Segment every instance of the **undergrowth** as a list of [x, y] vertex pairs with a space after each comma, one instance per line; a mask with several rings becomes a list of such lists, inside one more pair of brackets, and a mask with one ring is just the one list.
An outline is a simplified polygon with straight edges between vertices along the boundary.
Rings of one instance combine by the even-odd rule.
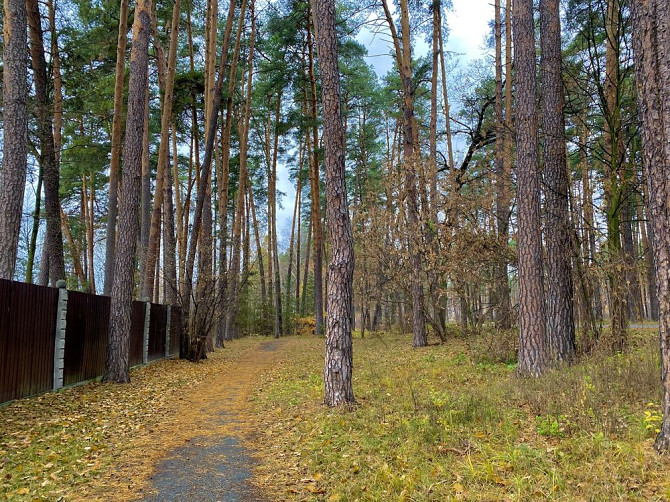
[[322, 406], [323, 340], [308, 336], [295, 339], [294, 357], [269, 375], [254, 400], [258, 412], [264, 419], [264, 432], [257, 442], [264, 462], [259, 469], [261, 484], [279, 500], [608, 500], [667, 500], [670, 496], [669, 461], [655, 454], [651, 445], [660, 421], [660, 384], [656, 338], [650, 329], [633, 333], [636, 349], [624, 356], [595, 355], [569, 367], [559, 368], [536, 380], [516, 378], [513, 357], [504, 356], [509, 352], [492, 350], [491, 335], [453, 339], [442, 345], [413, 350], [408, 335], [368, 335], [354, 340], [354, 389], [359, 404], [352, 410], [333, 410]]

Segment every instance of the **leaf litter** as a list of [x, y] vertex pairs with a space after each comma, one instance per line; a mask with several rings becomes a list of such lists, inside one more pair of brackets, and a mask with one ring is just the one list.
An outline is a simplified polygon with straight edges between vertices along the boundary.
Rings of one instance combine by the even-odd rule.
[[[108, 500], [111, 492], [116, 500], [134, 500], [146, 495], [150, 478], [158, 463], [170, 450], [199, 436], [229, 433], [239, 434], [254, 429], [253, 414], [245, 411], [253, 385], [252, 372], [259, 358], [273, 359], [274, 353], [254, 351], [262, 343], [257, 336], [227, 343], [226, 349], [217, 351], [199, 365], [178, 359], [163, 360], [131, 370], [131, 382], [127, 384], [110, 384], [93, 381], [74, 387], [8, 403], [0, 408], [0, 495], [0, 500], [43, 500], [72, 501]], [[234, 432], [224, 425], [212, 428], [210, 420], [212, 413], [221, 413], [223, 408], [241, 417]], [[242, 386], [236, 398], [224, 402], [226, 388], [233, 385]]]

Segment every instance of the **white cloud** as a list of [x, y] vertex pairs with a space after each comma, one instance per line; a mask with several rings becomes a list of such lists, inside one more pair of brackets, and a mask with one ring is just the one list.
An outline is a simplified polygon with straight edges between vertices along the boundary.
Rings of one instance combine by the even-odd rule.
[[485, 52], [485, 39], [488, 33], [488, 23], [494, 17], [493, 6], [491, 0], [452, 0], [453, 8], [445, 14], [450, 32], [445, 49], [464, 55], [469, 60], [480, 58]]

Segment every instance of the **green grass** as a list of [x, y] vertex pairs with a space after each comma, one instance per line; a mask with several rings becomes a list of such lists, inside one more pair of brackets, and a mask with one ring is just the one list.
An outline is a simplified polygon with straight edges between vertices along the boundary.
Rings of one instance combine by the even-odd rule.
[[444, 345], [412, 350], [410, 337], [395, 335], [367, 336], [354, 342], [354, 389], [359, 405], [350, 410], [333, 410], [322, 406], [323, 339], [304, 337], [294, 339], [294, 357], [268, 376], [256, 397], [255, 407], [264, 419], [264, 435], [257, 441], [264, 462], [259, 471], [263, 486], [272, 489], [277, 499], [335, 500], [667, 500], [670, 496], [670, 461], [655, 454], [651, 445], [660, 421], [660, 387], [656, 338], [652, 331], [637, 331], [631, 354], [619, 356], [596, 355], [576, 365], [553, 371], [538, 380], [518, 379], [514, 374], [515, 364], [506, 355], [496, 356], [487, 337], [453, 339]]

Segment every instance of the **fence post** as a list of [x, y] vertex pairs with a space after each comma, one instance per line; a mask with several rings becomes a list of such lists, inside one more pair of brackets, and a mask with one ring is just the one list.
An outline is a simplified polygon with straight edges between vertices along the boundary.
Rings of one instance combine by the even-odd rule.
[[170, 343], [171, 335], [170, 331], [171, 327], [171, 306], [167, 305], [166, 311], [165, 342], [165, 358], [168, 358], [170, 355]]
[[57, 311], [55, 336], [54, 355], [54, 368], [53, 391], [63, 387], [64, 377], [64, 356], [68, 295], [67, 285], [65, 280], [59, 280], [56, 285], [59, 289]]
[[147, 364], [148, 360], [149, 338], [149, 331], [151, 300], [148, 296], [144, 298], [145, 304], [145, 317], [143, 337], [143, 354], [142, 363]]

